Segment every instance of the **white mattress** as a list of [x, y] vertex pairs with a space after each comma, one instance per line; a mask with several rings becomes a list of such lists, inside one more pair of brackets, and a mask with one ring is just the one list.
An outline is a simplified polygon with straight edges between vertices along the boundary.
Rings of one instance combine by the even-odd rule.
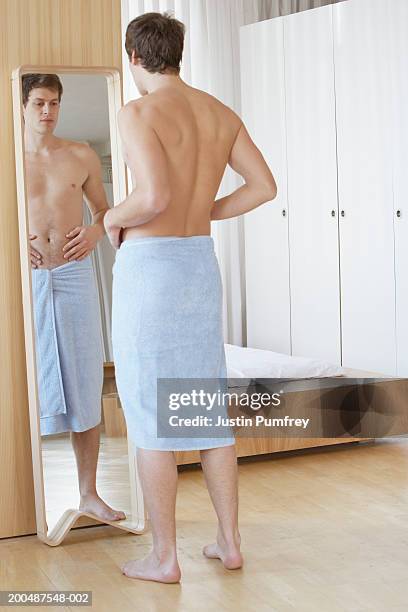
[[228, 384], [228, 388], [247, 388], [255, 381], [261, 379], [271, 379], [270, 384], [263, 380], [263, 384], [272, 390], [276, 382], [272, 379], [279, 379], [280, 391], [282, 393], [305, 391], [316, 388], [320, 389], [345, 386], [349, 378], [372, 379], [390, 378], [388, 376], [380, 373], [341, 367], [321, 360], [292, 356], [261, 349], [256, 349], [225, 344]]
[[228, 378], [301, 378], [326, 377], [341, 376], [345, 374], [342, 367], [320, 360], [308, 358], [292, 356], [267, 350], [236, 346], [231, 344], [225, 344], [225, 349]]
[[381, 378], [387, 376], [379, 373], [342, 367], [325, 361], [311, 358], [292, 356], [267, 350], [242, 347], [230, 344], [225, 344], [225, 350], [228, 379], [244, 379], [248, 380], [263, 378], [277, 378], [298, 379], [331, 377], [364, 378]]

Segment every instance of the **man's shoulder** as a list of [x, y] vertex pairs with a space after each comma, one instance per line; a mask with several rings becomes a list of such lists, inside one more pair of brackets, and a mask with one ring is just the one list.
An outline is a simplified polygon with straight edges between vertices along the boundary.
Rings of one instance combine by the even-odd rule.
[[123, 137], [129, 131], [151, 129], [155, 131], [158, 119], [161, 115], [162, 111], [162, 104], [153, 94], [149, 94], [138, 99], [130, 101], [121, 108], [118, 114], [118, 124]]
[[203, 90], [195, 89], [194, 91], [201, 97], [204, 102], [211, 106], [221, 115], [226, 122], [237, 125], [241, 123], [241, 119], [237, 113], [229, 106], [213, 95]]
[[92, 148], [88, 143], [84, 142], [75, 141], [71, 141], [71, 150], [75, 153], [81, 156], [89, 157], [94, 155], [96, 154]]
[[75, 141], [61, 138], [57, 138], [59, 147], [67, 150], [73, 153], [89, 151], [91, 148], [87, 142]]
[[142, 96], [141, 98], [129, 101], [119, 110], [118, 115], [118, 119], [120, 120], [133, 115], [134, 116], [141, 112], [144, 107], [145, 109], [146, 104]]
[[141, 119], [145, 124], [147, 106], [145, 101], [143, 97], [138, 99], [129, 101], [119, 110], [118, 115], [118, 125], [121, 130], [122, 134], [125, 134], [127, 130], [136, 125]]
[[64, 145], [67, 151], [76, 158], [83, 164], [91, 164], [99, 159], [97, 154], [89, 144], [85, 142], [76, 141], [64, 140]]

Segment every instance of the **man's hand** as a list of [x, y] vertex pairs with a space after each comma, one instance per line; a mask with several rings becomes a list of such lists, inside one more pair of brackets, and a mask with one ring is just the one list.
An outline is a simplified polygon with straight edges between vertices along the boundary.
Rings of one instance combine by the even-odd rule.
[[[31, 267], [36, 269], [37, 267], [43, 263], [42, 256], [35, 248], [30, 245], [30, 251]], [[29, 241], [33, 240], [37, 238], [37, 235], [29, 234]]]
[[114, 249], [119, 249], [122, 241], [122, 228], [116, 225], [112, 222], [113, 208], [110, 208], [104, 217], [104, 226], [108, 237]]
[[69, 261], [75, 260], [80, 261], [89, 255], [95, 248], [101, 236], [101, 232], [100, 228], [93, 225], [88, 225], [84, 226], [77, 226], [65, 236], [70, 239], [65, 245], [62, 250], [65, 258]]

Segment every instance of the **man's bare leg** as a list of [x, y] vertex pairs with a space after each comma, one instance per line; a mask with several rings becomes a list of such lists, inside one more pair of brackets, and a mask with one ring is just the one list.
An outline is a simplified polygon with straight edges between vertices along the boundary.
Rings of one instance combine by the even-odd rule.
[[170, 583], [179, 582], [181, 574], [177, 558], [176, 543], [176, 530], [175, 515], [177, 484], [177, 467], [174, 452], [157, 450], [137, 449], [138, 471], [144, 496], [147, 511], [151, 524], [153, 540], [153, 549], [147, 557], [139, 560], [131, 560], [123, 565], [122, 571], [127, 577]]
[[71, 432], [71, 440], [75, 454], [77, 466], [80, 495], [80, 504], [79, 509], [92, 514], [103, 520], [107, 520], [111, 521], [122, 520], [126, 518], [125, 513], [113, 509], [104, 502], [99, 496], [96, 489], [96, 474], [99, 449], [100, 433], [99, 424], [97, 426], [83, 432]]
[[235, 445], [210, 449], [200, 451], [202, 466], [210, 496], [218, 518], [218, 528], [216, 542], [204, 547], [203, 553], [206, 557], [221, 559], [226, 569], [237, 569], [242, 566], [243, 560], [240, 550], [240, 544], [241, 540], [238, 527], [238, 478], [236, 452]]

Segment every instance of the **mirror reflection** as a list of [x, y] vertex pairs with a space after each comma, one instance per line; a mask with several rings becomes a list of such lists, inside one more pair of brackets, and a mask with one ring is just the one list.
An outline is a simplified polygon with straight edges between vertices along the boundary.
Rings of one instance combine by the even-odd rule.
[[109, 111], [107, 81], [104, 75], [31, 73], [22, 75], [25, 168], [36, 350], [37, 380], [47, 520], [48, 530], [52, 529], [66, 509], [75, 508], [107, 521], [122, 521], [129, 515], [129, 482], [126, 428], [114, 382], [111, 340], [111, 294], [114, 251], [104, 233], [103, 218], [113, 201]]

